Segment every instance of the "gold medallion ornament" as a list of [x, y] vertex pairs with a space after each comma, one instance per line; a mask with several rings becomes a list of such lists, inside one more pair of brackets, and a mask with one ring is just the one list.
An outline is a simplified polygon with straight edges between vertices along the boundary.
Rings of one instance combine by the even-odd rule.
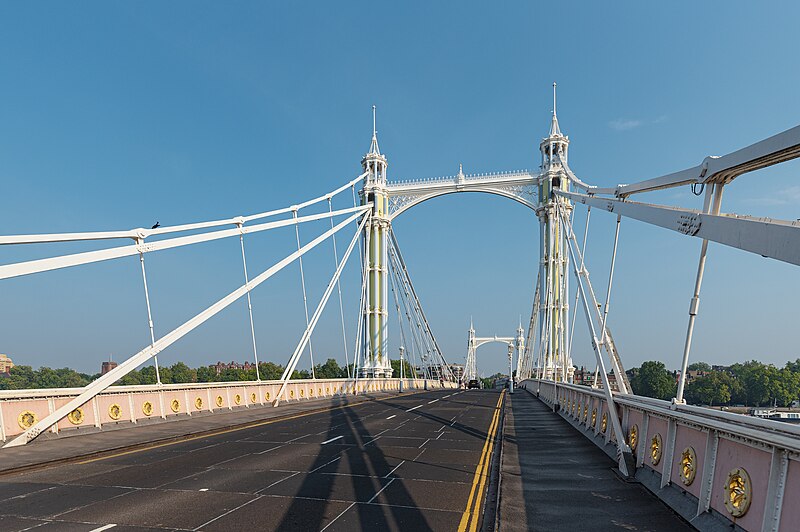
[[680, 477], [684, 485], [691, 485], [695, 479], [697, 467], [696, 451], [690, 446], [684, 449], [681, 455], [680, 464]]
[[28, 429], [38, 421], [38, 417], [33, 411], [25, 410], [19, 414], [18, 419], [18, 425], [23, 429]]
[[595, 408], [593, 408], [591, 416], [591, 423], [592, 427], [595, 427], [596, 425], [597, 413], [597, 409]]
[[113, 420], [118, 420], [121, 418], [121, 414], [122, 414], [120, 405], [115, 403], [109, 406], [108, 411], [109, 417]]
[[142, 407], [142, 411], [146, 416], [150, 416], [153, 412], [153, 406], [151, 402], [147, 401], [143, 403]]
[[734, 517], [741, 517], [748, 511], [752, 497], [752, 484], [749, 475], [745, 469], [741, 468], [734, 468], [729, 474], [724, 488], [725, 494], [724, 500], [725, 506], [729, 513]]
[[290, 397], [293, 398], [295, 394], [293, 389], [292, 391], [291, 389], [290, 393]]
[[318, 388], [318, 397], [320, 394], [321, 396], [323, 392], [322, 388]]
[[266, 392], [265, 395], [265, 400], [269, 401], [270, 399], [270, 392]]
[[650, 444], [650, 460], [652, 465], [657, 465], [660, 461], [662, 454], [662, 438], [660, 433], [655, 433], [652, 438]]
[[635, 453], [638, 442], [638, 425], [635, 424], [630, 427], [629, 431], [628, 440], [629, 445], [632, 451]]
[[216, 404], [218, 407], [222, 407], [224, 403], [224, 400], [222, 396], [220, 395], [219, 394], [216, 398]]
[[604, 412], [601, 421], [601, 432], [604, 433], [606, 432], [608, 420], [608, 417], [606, 412]]
[[77, 408], [68, 414], [67, 418], [72, 424], [77, 425], [81, 424], [84, 419], [84, 414], [82, 408]]
[[237, 405], [241, 404], [242, 398], [240, 394], [236, 394], [234, 397], [234, 401], [236, 405]]
[[314, 390], [315, 389], [311, 388], [309, 390], [309, 395], [310, 397], [314, 395]]
[[330, 394], [330, 389], [328, 386], [326, 389], [326, 393], [329, 394]]
[[197, 397], [195, 400], [195, 408], [199, 410], [203, 408], [203, 400], [201, 397]]
[[300, 391], [300, 396], [303, 397], [304, 397], [305, 393], [305, 391], [306, 390], [302, 389]]
[[589, 414], [589, 409], [588, 405], [587, 405], [584, 410], [583, 419], [584, 417], [584, 423], [587, 422]]
[[170, 404], [171, 408], [174, 413], [178, 413], [180, 410], [180, 403], [178, 399], [173, 399]]
[[251, 403], [256, 403], [257, 399], [257, 397], [256, 393], [252, 393], [250, 399], [251, 399]]

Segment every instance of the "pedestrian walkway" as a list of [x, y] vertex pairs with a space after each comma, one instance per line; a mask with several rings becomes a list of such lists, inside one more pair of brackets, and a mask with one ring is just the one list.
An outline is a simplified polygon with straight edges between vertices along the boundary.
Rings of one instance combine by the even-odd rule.
[[497, 527], [498, 531], [535, 530], [582, 530], [669, 531], [692, 530], [690, 526], [640, 484], [624, 481], [615, 472], [616, 463], [565, 420], [527, 391], [518, 389], [506, 402]]

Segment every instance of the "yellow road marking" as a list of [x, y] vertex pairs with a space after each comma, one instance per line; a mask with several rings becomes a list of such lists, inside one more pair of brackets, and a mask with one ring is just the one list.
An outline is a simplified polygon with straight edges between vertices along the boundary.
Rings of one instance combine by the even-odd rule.
[[500, 408], [505, 392], [503, 389], [497, 403], [495, 410], [487, 435], [479, 462], [477, 466], [468, 499], [466, 508], [462, 516], [458, 529], [459, 532], [465, 532], [471, 520], [470, 531], [476, 530], [479, 519], [478, 513], [481, 507], [485, 482], [488, 475], [488, 468], [490, 464], [494, 440], [499, 422]]
[[150, 445], [146, 444], [142, 447], [86, 460], [77, 462], [80, 465], [108, 459], [158, 448], [225, 434], [258, 427], [308, 416], [361, 405], [393, 399], [426, 392], [423, 390], [402, 396], [394, 396], [371, 400], [362, 401], [352, 405], [343, 405], [324, 409], [320, 409], [295, 415], [262, 421], [242, 426], [219, 430], [182, 438], [178, 440]]

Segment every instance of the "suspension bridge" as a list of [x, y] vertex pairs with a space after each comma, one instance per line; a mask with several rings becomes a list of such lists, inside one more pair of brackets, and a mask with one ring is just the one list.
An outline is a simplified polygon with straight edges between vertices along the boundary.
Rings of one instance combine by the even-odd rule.
[[[604, 529], [798, 530], [800, 508], [783, 502], [800, 493], [800, 427], [686, 404], [684, 393], [709, 241], [800, 266], [800, 222], [722, 213], [722, 192], [740, 175], [800, 157], [800, 126], [727, 154], [707, 157], [699, 165], [661, 177], [608, 188], [593, 186], [569, 169], [569, 138], [561, 132], [555, 108], [555, 84], [549, 134], [541, 140], [539, 170], [455, 176], [435, 179], [389, 181], [387, 157], [379, 147], [375, 124], [361, 175], [314, 199], [266, 212], [174, 226], [107, 231], [0, 236], [3, 247], [92, 241], [108, 247], [0, 265], [0, 280], [138, 257], [149, 342], [108, 372], [81, 389], [8, 390], [0, 392], [0, 437], [3, 441], [0, 528], [13, 531], [39, 527], [76, 530], [350, 529], [573, 529], [577, 526]], [[479, 336], [470, 324], [464, 375], [456, 375], [451, 362], [464, 356], [440, 350], [392, 228], [393, 220], [426, 200], [461, 192], [494, 194], [526, 205], [539, 220], [540, 261], [531, 267], [533, 304], [529, 322], [509, 336]], [[608, 325], [621, 219], [630, 218], [698, 240], [700, 248], [676, 396], [669, 402], [635, 395]], [[239, 239], [242, 284], [161, 337], [156, 335], [147, 280], [147, 255], [223, 239]], [[157, 355], [232, 305], [246, 300], [256, 381], [162, 384]], [[256, 322], [268, 309], [255, 308], [250, 294], [285, 268], [297, 268], [305, 327], [278, 380], [261, 379]], [[348, 378], [316, 379], [312, 338], [331, 297], [339, 318]], [[590, 214], [596, 210], [616, 217], [609, 277], [599, 286], [586, 267]], [[508, 345], [509, 390], [462, 390], [468, 380], [477, 379], [477, 349], [490, 341]], [[296, 247], [264, 271], [248, 270], [246, 245], [251, 234], [293, 229]], [[303, 260], [324, 243], [330, 243], [333, 272], [318, 302], [309, 301]], [[597, 369], [592, 387], [574, 384], [573, 341], [577, 326], [588, 329]], [[634, 195], [687, 186], [705, 198], [702, 210], [633, 201]], [[355, 331], [348, 330], [340, 277], [349, 263], [361, 272]], [[125, 374], [150, 361], [156, 366], [157, 385], [114, 386]], [[328, 224], [320, 234], [303, 242], [299, 226], [322, 221]], [[291, 379], [306, 355], [312, 369], [312, 379]], [[574, 210], [586, 206], [586, 227], [576, 230]], [[400, 345], [398, 353], [389, 353], [390, 330]], [[390, 362], [400, 360], [398, 375]]]

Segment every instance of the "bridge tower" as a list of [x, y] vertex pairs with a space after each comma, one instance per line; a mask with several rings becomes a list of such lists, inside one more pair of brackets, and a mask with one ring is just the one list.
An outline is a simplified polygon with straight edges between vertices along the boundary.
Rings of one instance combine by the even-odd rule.
[[568, 256], [566, 236], [561, 229], [558, 219], [557, 209], [565, 216], [569, 216], [572, 210], [571, 202], [553, 195], [553, 189], [569, 191], [569, 180], [564, 167], [567, 163], [568, 156], [569, 138], [561, 133], [556, 112], [556, 83], [553, 87], [553, 111], [549, 135], [540, 142], [541, 166], [538, 195], [539, 200], [536, 211], [540, 224], [540, 289], [542, 296], [542, 310], [539, 314], [542, 345], [538, 371], [541, 378], [572, 382], [574, 370], [569, 352], [568, 295], [569, 291], [568, 276]]
[[373, 106], [373, 133], [369, 151], [361, 160], [363, 169], [366, 174], [361, 195], [362, 204], [373, 202], [371, 217], [366, 226], [364, 238], [365, 248], [368, 258], [366, 270], [363, 274], [367, 276], [364, 315], [364, 323], [363, 362], [359, 370], [361, 377], [391, 377], [393, 372], [388, 355], [388, 308], [389, 304], [388, 285], [388, 235], [390, 226], [389, 209], [389, 195], [387, 189], [387, 158], [379, 151], [375, 120], [375, 106]]

